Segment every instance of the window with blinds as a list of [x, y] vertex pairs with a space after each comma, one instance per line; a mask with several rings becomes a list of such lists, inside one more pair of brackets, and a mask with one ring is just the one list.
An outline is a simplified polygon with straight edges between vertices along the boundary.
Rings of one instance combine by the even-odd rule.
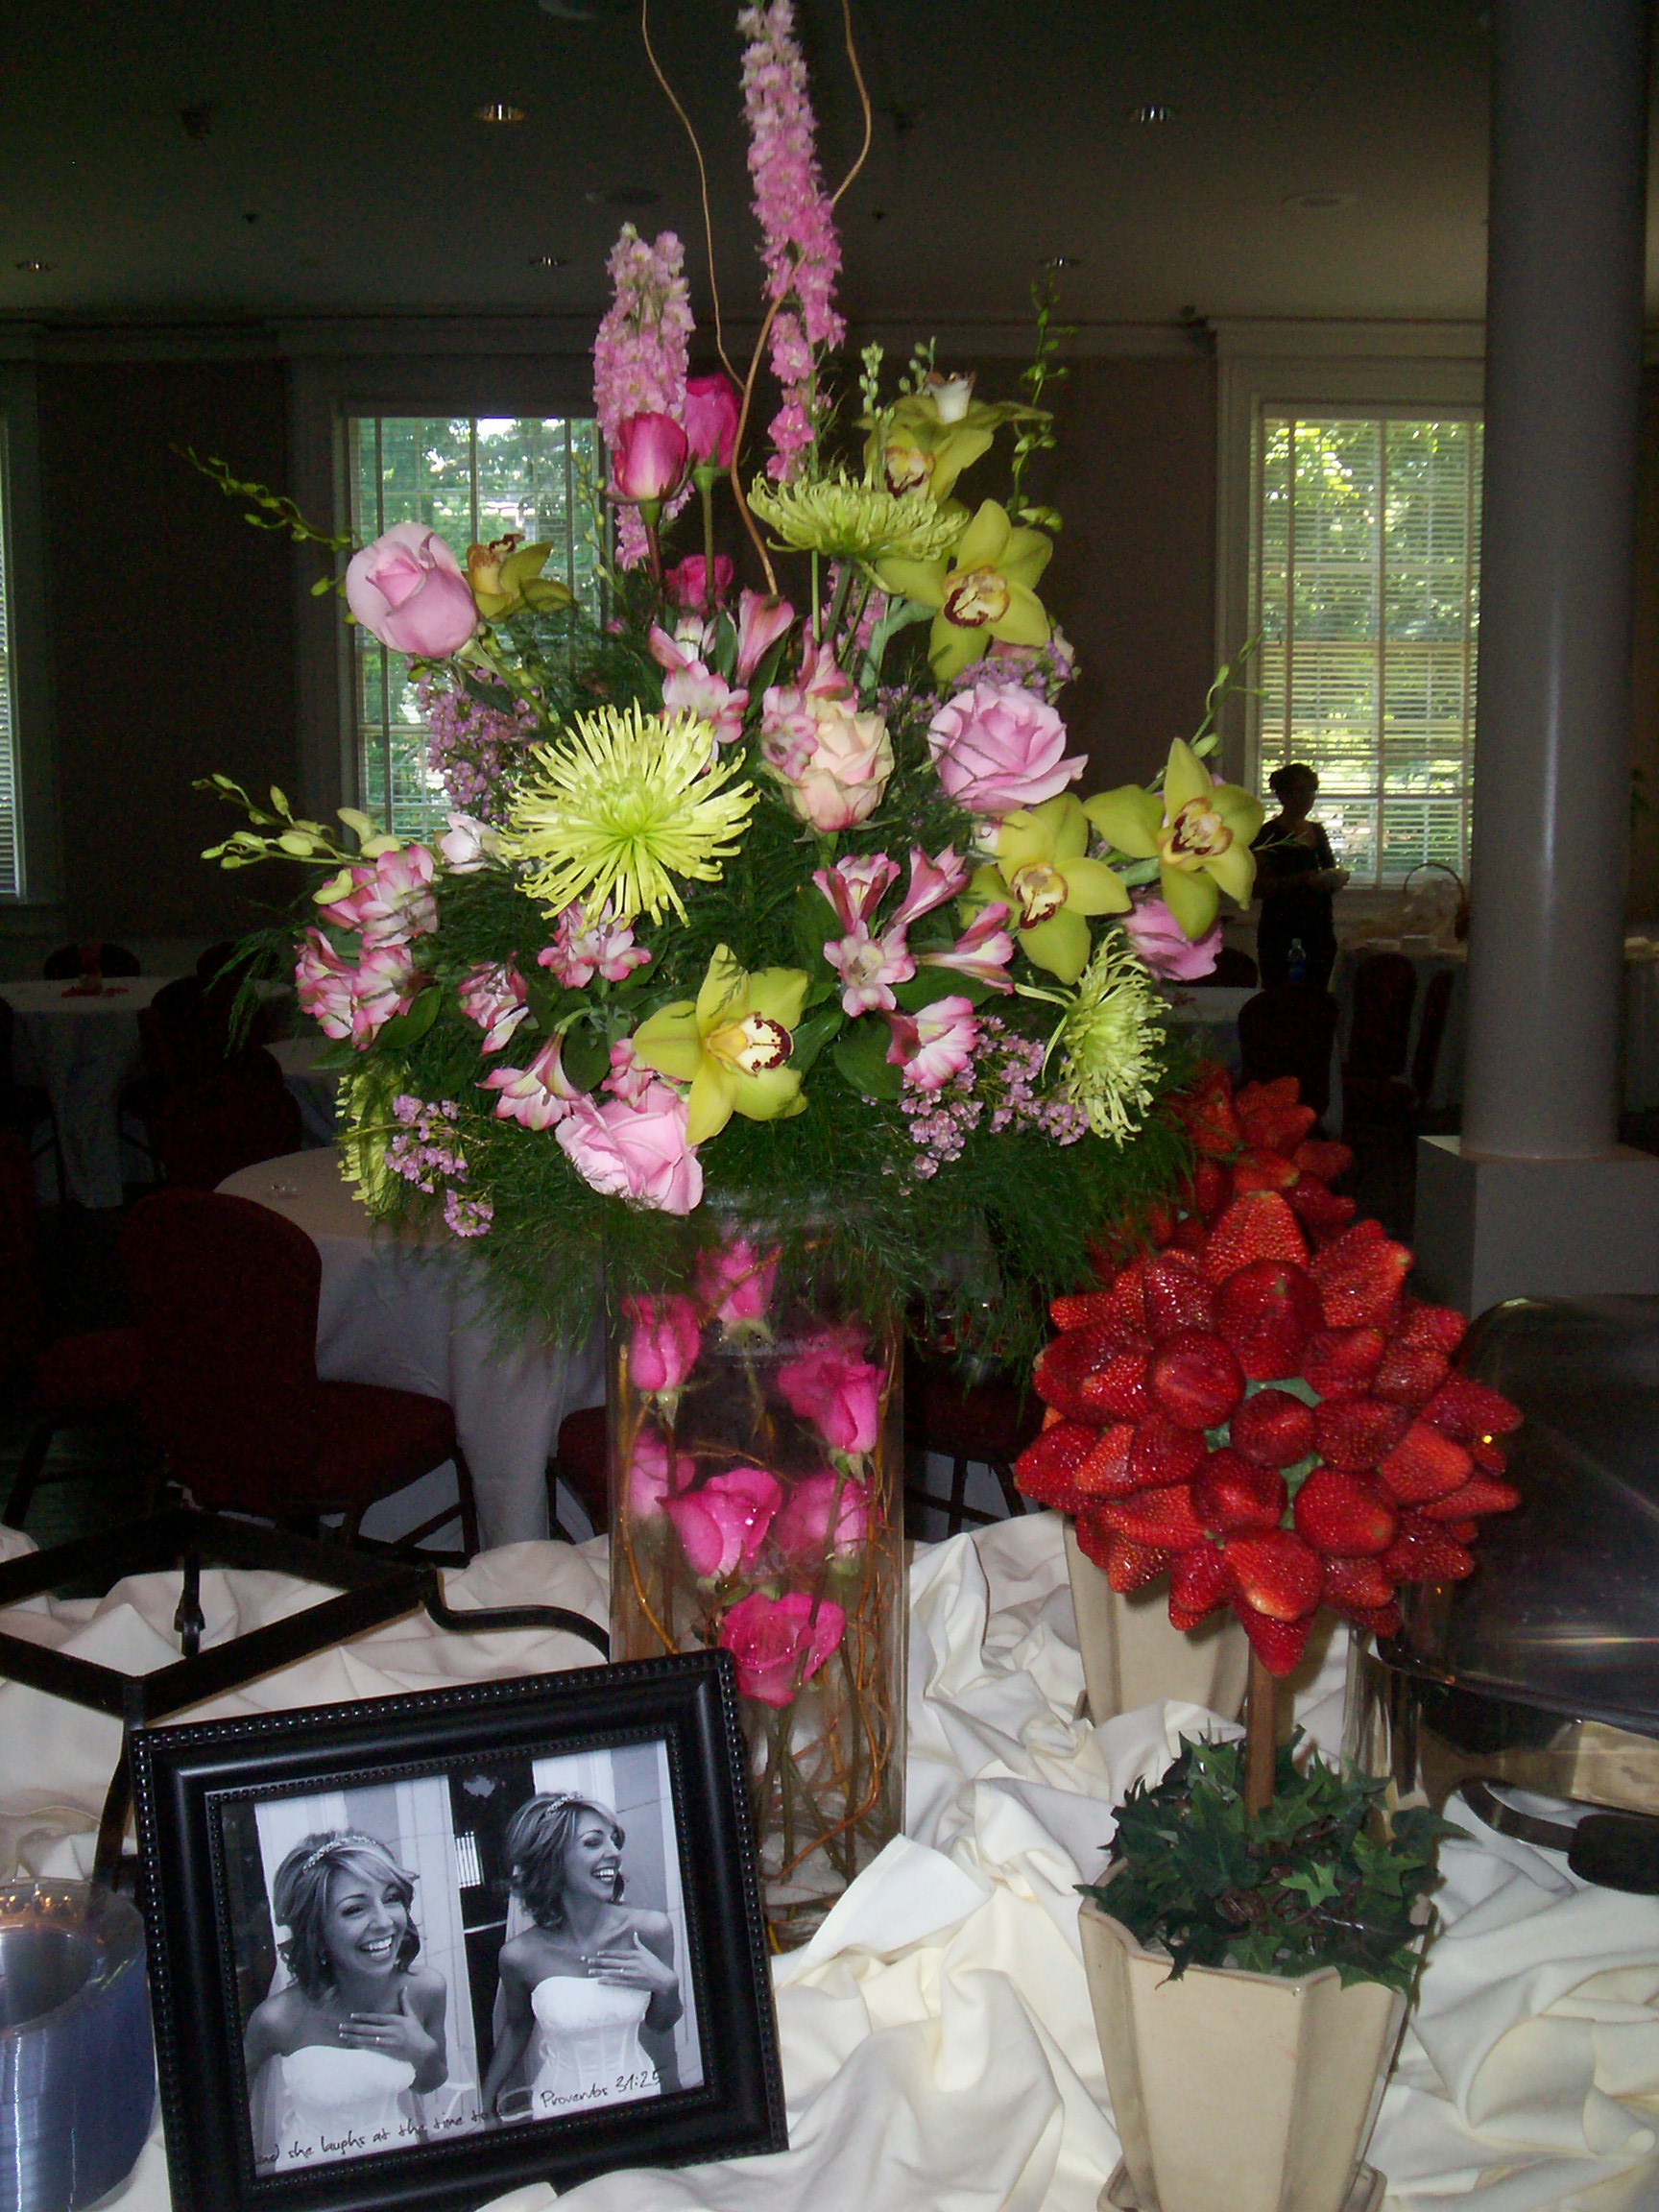
[[[559, 577], [591, 609], [597, 602], [596, 552], [589, 538], [589, 488], [598, 475], [596, 426], [588, 419], [352, 416], [347, 421], [350, 527], [364, 543], [397, 523], [419, 522], [437, 531], [464, 561], [468, 545], [517, 533], [526, 542], [551, 541], [553, 548], [544, 573]], [[406, 658], [380, 645], [360, 628], [352, 628], [352, 703], [359, 805], [397, 832], [419, 835], [441, 826], [449, 806], [439, 780], [427, 767], [427, 733]]]
[[11, 614], [11, 513], [5, 421], [0, 417], [0, 899], [18, 899], [23, 891], [19, 825], [17, 737], [15, 706], [13, 629]]
[[1481, 423], [1472, 416], [1263, 412], [1259, 417], [1253, 463], [1251, 629], [1260, 641], [1252, 704], [1254, 752], [1263, 791], [1272, 769], [1293, 760], [1309, 763], [1321, 779], [1316, 813], [1356, 887], [1400, 884], [1413, 868], [1431, 861], [1466, 873], [1472, 788], [1478, 636]]

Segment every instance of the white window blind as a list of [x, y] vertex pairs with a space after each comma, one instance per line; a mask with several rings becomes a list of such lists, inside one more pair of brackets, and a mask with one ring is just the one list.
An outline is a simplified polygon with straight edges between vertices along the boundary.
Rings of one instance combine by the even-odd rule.
[[[347, 421], [350, 525], [360, 541], [369, 541], [396, 523], [418, 522], [438, 531], [464, 562], [468, 545], [517, 533], [525, 542], [550, 541], [553, 549], [544, 573], [561, 578], [591, 609], [598, 589], [595, 550], [589, 540], [586, 487], [598, 476], [596, 429], [592, 421], [560, 418], [397, 417], [353, 414]], [[352, 628], [352, 704], [359, 805], [397, 832], [419, 834], [441, 826], [448, 807], [441, 783], [427, 768], [427, 734], [406, 659]]]
[[0, 417], [0, 899], [17, 899], [22, 891], [18, 805], [17, 733], [15, 708], [13, 626], [11, 612], [11, 513], [5, 421]]
[[1464, 873], [1468, 850], [1477, 677], [1481, 424], [1474, 416], [1302, 413], [1268, 408], [1259, 417], [1253, 459], [1251, 628], [1261, 641], [1253, 704], [1254, 752], [1262, 784], [1275, 767], [1296, 759], [1314, 768], [1322, 786], [1315, 812], [1357, 887], [1399, 884], [1415, 866], [1434, 861]]

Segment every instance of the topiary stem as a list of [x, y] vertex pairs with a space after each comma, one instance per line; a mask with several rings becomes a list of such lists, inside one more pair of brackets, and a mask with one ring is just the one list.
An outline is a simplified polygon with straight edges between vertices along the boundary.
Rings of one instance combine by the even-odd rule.
[[1277, 1680], [1254, 1650], [1250, 1658], [1245, 1719], [1245, 1807], [1252, 1815], [1264, 1811], [1273, 1799], [1278, 1740]]

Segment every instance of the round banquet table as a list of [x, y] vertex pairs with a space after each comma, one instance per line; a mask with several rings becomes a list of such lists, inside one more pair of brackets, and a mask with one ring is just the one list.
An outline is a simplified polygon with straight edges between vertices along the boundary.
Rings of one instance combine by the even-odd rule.
[[[328, 1147], [293, 1154], [236, 1172], [219, 1188], [279, 1212], [310, 1235], [322, 1257], [317, 1368], [325, 1379], [376, 1383], [433, 1395], [451, 1405], [475, 1487], [482, 1543], [486, 1548], [547, 1536], [545, 1468], [566, 1412], [605, 1401], [604, 1336], [596, 1284], [594, 1327], [584, 1345], [568, 1349], [528, 1333], [509, 1334], [492, 1313], [474, 1253], [441, 1229], [421, 1238], [374, 1223], [340, 1173], [338, 1150]], [[363, 1526], [369, 1535], [391, 1535], [417, 1524], [453, 1496], [453, 1476], [445, 1469], [372, 1509]]]
[[[86, 1208], [119, 1207], [123, 1200], [124, 1151], [119, 1127], [118, 1094], [122, 1084], [141, 1068], [137, 1015], [169, 978], [156, 975], [108, 979], [97, 996], [78, 993], [62, 981], [31, 979], [0, 982], [0, 991], [14, 1012], [13, 1070], [18, 1080], [38, 1084], [48, 1093], [53, 1109], [68, 1195]], [[130, 1165], [132, 1180], [148, 1177], [141, 1156], [135, 1153]]]
[[[808, 1945], [773, 1962], [790, 2150], [759, 2158], [603, 2176], [558, 2198], [572, 2212], [1091, 2212], [1118, 2153], [1078, 1949], [1076, 1883], [1098, 1879], [1113, 1807], [1135, 1780], [1160, 1773], [1181, 1732], [1232, 1732], [1194, 1705], [1152, 1704], [1095, 1728], [1076, 1716], [1082, 1681], [1057, 1516], [1043, 1512], [915, 1551], [911, 1577], [906, 1833], [861, 1875]], [[1659, 1901], [1584, 1886], [1555, 1854], [1494, 1834], [1457, 1803], [1451, 1810], [1467, 1836], [1444, 1845], [1437, 1932], [1369, 2154], [1389, 2182], [1385, 2212], [1650, 2212], [1659, 2199]], [[0, 1683], [0, 1868], [60, 1878], [89, 1868], [96, 1817], [120, 1740], [113, 1719]], [[204, 1705], [199, 1718], [287, 1709], [591, 1664], [589, 1647], [557, 1631], [454, 1637], [415, 1615]], [[177, 1576], [132, 1576], [100, 1600], [35, 1600], [7, 1616], [19, 1632], [121, 1666], [157, 1665], [169, 1647]], [[536, 1543], [483, 1555], [445, 1583], [453, 1606], [559, 1602], [603, 1618], [607, 1565], [602, 1538], [578, 1548]], [[293, 1608], [305, 1591], [283, 1576], [204, 1575], [206, 1645]], [[1344, 1648], [1337, 1636], [1296, 1713], [1327, 1750], [1339, 1733]], [[123, 2212], [170, 2212], [158, 2127], [132, 2178], [107, 2204]], [[554, 2193], [536, 2184], [501, 2201], [502, 2212], [546, 2212]], [[0, 1528], [0, 1556], [28, 1548], [28, 1538]]]

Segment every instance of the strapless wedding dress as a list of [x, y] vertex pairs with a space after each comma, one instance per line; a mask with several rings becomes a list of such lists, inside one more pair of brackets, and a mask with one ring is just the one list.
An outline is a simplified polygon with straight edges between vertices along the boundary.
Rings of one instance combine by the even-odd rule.
[[283, 2103], [277, 2125], [278, 2168], [359, 2155], [416, 2140], [410, 2123], [411, 2107], [401, 2101], [412, 2087], [417, 2070], [412, 2062], [378, 2052], [326, 2045], [308, 2045], [279, 2058]]
[[556, 1976], [536, 1984], [530, 2000], [539, 2027], [537, 2069], [530, 2084], [530, 2116], [541, 2120], [580, 2108], [654, 2096], [661, 2089], [657, 2070], [641, 2046], [638, 2032], [650, 2002], [649, 1992], [582, 1977]]

